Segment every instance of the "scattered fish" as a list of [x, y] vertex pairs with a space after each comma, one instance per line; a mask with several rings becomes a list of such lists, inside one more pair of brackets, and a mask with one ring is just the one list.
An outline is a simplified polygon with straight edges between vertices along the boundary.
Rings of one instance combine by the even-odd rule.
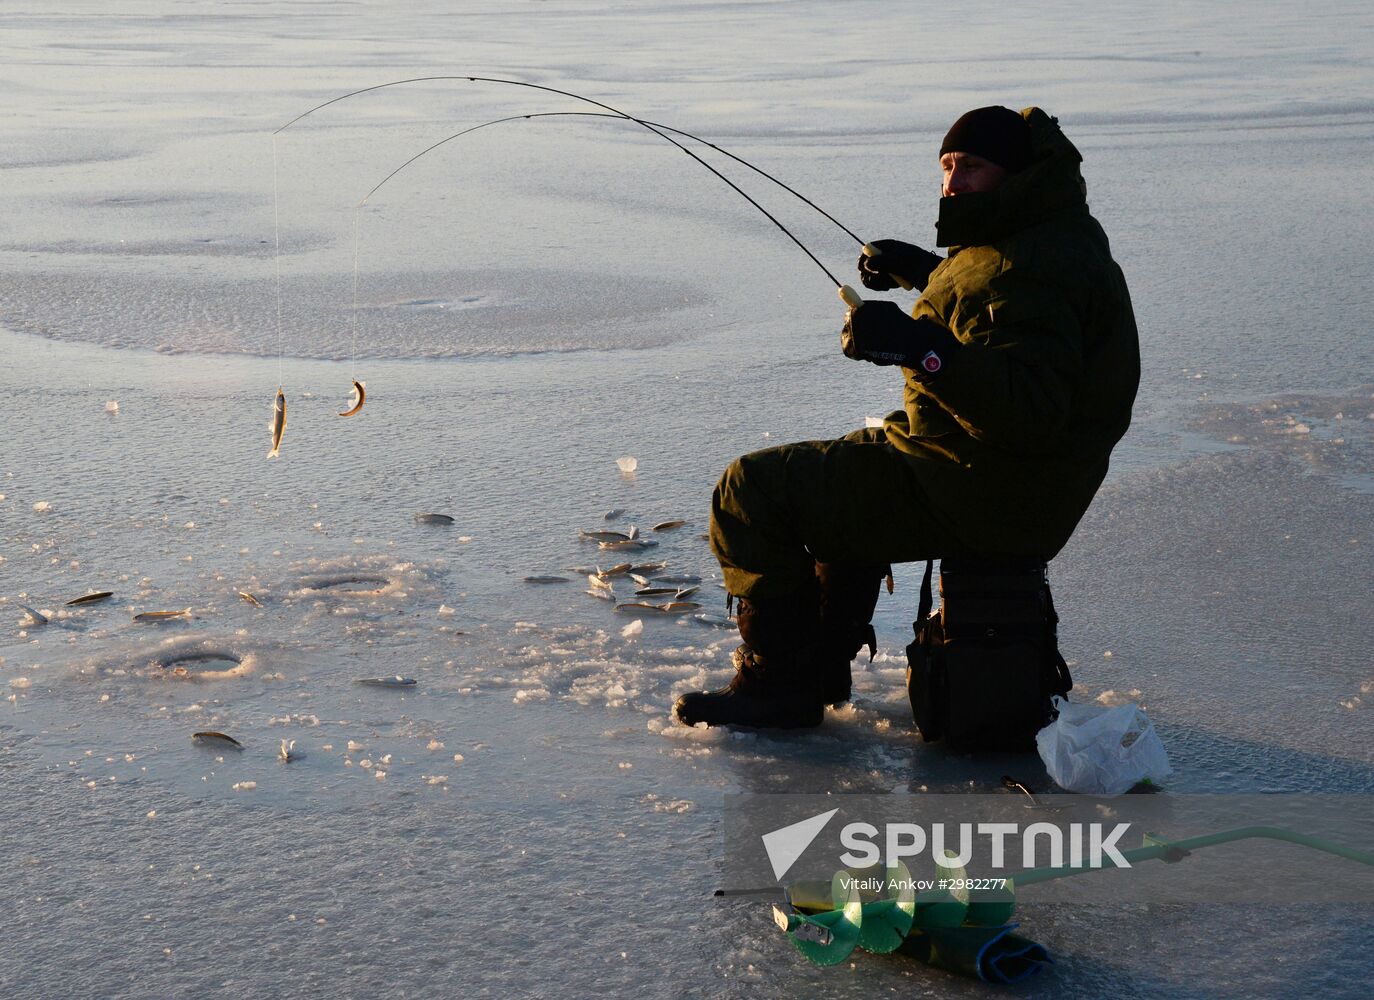
[[590, 584], [593, 588], [602, 589], [609, 591], [613, 589], [612, 585], [604, 575], [598, 574], [588, 574], [587, 578]]
[[376, 678], [364, 678], [356, 679], [355, 683], [366, 686], [374, 687], [395, 688], [411, 687], [417, 685], [417, 680], [413, 678], [406, 678], [398, 675], [392, 677]]
[[650, 580], [646, 577], [632, 571], [629, 574], [630, 578], [638, 585], [642, 587], [647, 587], [651, 585]]
[[338, 414], [341, 417], [347, 417], [357, 414], [362, 408], [365, 401], [365, 392], [364, 383], [354, 379], [353, 382], [353, 390], [350, 400], [351, 405], [349, 409]]
[[617, 541], [600, 541], [599, 548], [612, 551], [629, 550], [641, 551], [658, 545], [656, 541], [640, 539], [628, 539]]
[[602, 588], [594, 587], [584, 592], [592, 596], [604, 600], [614, 602], [616, 598], [614, 591], [608, 588]]
[[700, 584], [701, 578], [695, 575], [662, 575], [653, 577], [654, 582], [663, 584], [682, 585], [693, 585]]
[[679, 614], [700, 609], [703, 606], [698, 602], [676, 600], [663, 605], [664, 612]]
[[554, 575], [543, 575], [541, 576], [528, 576], [523, 578], [523, 582], [533, 584], [553, 584], [570, 582], [568, 578]]
[[281, 762], [285, 763], [300, 759], [304, 755], [294, 751], [295, 739], [290, 740], [282, 739], [280, 743], [280, 747], [278, 757]]
[[692, 616], [694, 621], [707, 625], [719, 627], [733, 627], [737, 624], [734, 619], [724, 616], [716, 615], [708, 613], [699, 613]]
[[139, 613], [133, 617], [133, 621], [156, 621], [182, 617], [190, 617], [192, 609], [189, 607], [181, 610], [154, 611]]
[[603, 514], [603, 520], [610, 521], [622, 516], [627, 511], [623, 508], [615, 508]]
[[634, 592], [636, 597], [652, 597], [673, 595], [677, 595], [677, 589], [673, 587], [656, 587], [650, 586], [638, 589]]
[[635, 565], [630, 568], [630, 572], [641, 574], [650, 574], [666, 568], [666, 562], [657, 562], [655, 563], [647, 563]]
[[653, 526], [652, 530], [655, 532], [661, 532], [668, 531], [685, 526], [688, 522], [685, 520], [668, 520]]
[[240, 742], [224, 733], [213, 731], [203, 731], [193, 733], [191, 739], [194, 744], [225, 749], [230, 749], [241, 752], [244, 748]]
[[261, 607], [263, 606], [259, 600], [254, 595], [242, 590], [236, 592], [240, 598], [246, 602], [256, 607]]
[[414, 518], [417, 523], [433, 525], [450, 525], [456, 522], [452, 516], [440, 513], [415, 513]]
[[662, 613], [666, 613], [666, 606], [643, 602], [627, 602], [618, 604], [613, 608], [617, 612], [622, 612], [637, 613], [641, 612]]
[[640, 533], [638, 527], [632, 524], [629, 528], [627, 533], [629, 540], [634, 540], [639, 537]]
[[49, 618], [35, 609], [19, 602], [14, 602], [18, 607], [24, 611], [35, 625], [44, 625], [49, 623]]
[[601, 542], [629, 541], [633, 537], [625, 532], [610, 530], [581, 530], [579, 536]]
[[77, 606], [99, 602], [107, 599], [113, 596], [113, 592], [99, 592], [87, 594], [67, 602], [65, 606]]
[[682, 600], [697, 593], [700, 588], [696, 586], [682, 588], [677, 590], [675, 594], [675, 600]]
[[287, 416], [287, 405], [283, 390], [279, 385], [275, 399], [273, 409], [273, 419], [269, 425], [272, 437], [272, 448], [266, 457], [270, 458], [277, 458], [286, 426]]

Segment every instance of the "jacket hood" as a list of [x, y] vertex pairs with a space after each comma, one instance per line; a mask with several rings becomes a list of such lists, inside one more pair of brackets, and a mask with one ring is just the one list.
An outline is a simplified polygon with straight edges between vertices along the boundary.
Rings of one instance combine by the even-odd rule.
[[940, 198], [936, 245], [943, 247], [985, 245], [1063, 213], [1087, 212], [1086, 187], [1080, 172], [1081, 154], [1059, 128], [1057, 120], [1037, 107], [1028, 107], [1021, 112], [1031, 131], [1031, 164], [1019, 173], [1009, 175], [995, 190]]

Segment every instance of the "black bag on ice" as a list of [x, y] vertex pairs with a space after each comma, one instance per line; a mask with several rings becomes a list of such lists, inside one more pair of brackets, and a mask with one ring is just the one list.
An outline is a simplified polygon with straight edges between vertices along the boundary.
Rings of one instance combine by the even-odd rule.
[[932, 561], [926, 564], [914, 641], [908, 647], [907, 685], [914, 719], [925, 742], [943, 740], [955, 751], [1025, 751], [1034, 749], [1036, 732], [1050, 721], [1050, 697], [1067, 694], [1073, 683], [1057, 644], [1057, 620], [1043, 559], [1017, 559], [943, 559], [940, 570], [941, 607], [932, 613]]

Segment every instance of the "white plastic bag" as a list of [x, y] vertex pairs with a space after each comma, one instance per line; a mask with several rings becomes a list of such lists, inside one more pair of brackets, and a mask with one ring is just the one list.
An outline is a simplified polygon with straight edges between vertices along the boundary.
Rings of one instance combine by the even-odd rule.
[[1113, 795], [1123, 793], [1144, 779], [1161, 781], [1172, 773], [1166, 750], [1152, 724], [1139, 705], [1127, 704], [1114, 707], [1072, 704], [1055, 695], [1051, 702], [1058, 715], [1057, 719], [1039, 731], [1036, 740], [1040, 755], [1054, 781], [1068, 791], [1088, 794]]

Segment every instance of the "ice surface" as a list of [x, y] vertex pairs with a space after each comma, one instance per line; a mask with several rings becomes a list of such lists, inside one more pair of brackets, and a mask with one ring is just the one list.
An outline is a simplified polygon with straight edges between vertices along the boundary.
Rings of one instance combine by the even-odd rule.
[[[898, 592], [878, 605], [879, 655], [855, 663], [855, 698], [812, 733], [737, 733], [677, 727], [668, 714], [677, 694], [726, 681], [735, 632], [657, 614], [630, 623], [578, 587], [526, 587], [528, 574], [590, 573], [619, 559], [578, 534], [616, 509], [626, 525], [687, 518], [694, 527], [656, 537], [665, 574], [702, 577], [703, 613], [724, 614], [718, 570], [700, 533], [717, 476], [735, 454], [787, 440], [836, 436], [899, 404], [892, 373], [838, 358], [839, 303], [821, 272], [737, 196], [663, 141], [622, 122], [544, 120], [485, 130], [416, 161], [354, 216], [361, 195], [406, 157], [464, 126], [506, 114], [580, 107], [552, 95], [449, 81], [382, 90], [320, 111], [277, 139], [283, 293], [277, 327], [270, 130], [327, 97], [402, 76], [478, 72], [568, 88], [710, 137], [791, 182], [865, 236], [930, 241], [939, 135], [968, 106], [1041, 103], [1082, 148], [1092, 204], [1132, 285], [1146, 358], [1137, 419], [1098, 501], [1051, 572], [1080, 701], [1143, 703], [1170, 749], [1174, 791], [1374, 792], [1374, 682], [1368, 657], [1374, 514], [1374, 403], [1368, 154], [1374, 134], [1374, 17], [1365, 6], [1038, 4], [1033, 16], [1001, 8], [715, 2], [414, 4], [391, 10], [273, 3], [196, 12], [145, 0], [113, 13], [96, 4], [0, 15], [5, 223], [0, 274], [0, 823], [9, 867], [0, 892], [17, 961], [0, 963], [0, 995], [301, 995], [607, 996], [983, 995], [983, 989], [900, 961], [866, 957], [831, 971], [803, 964], [757, 903], [716, 903], [724, 792], [995, 791], [1004, 772], [1043, 787], [1035, 756], [973, 759], [917, 743], [902, 685], [920, 568], [897, 567]], [[1367, 908], [1036, 907], [1018, 913], [1059, 962], [1032, 992], [1050, 996], [1362, 996], [1374, 923]], [[787, 197], [720, 161], [844, 278], [858, 252], [850, 239]], [[281, 462], [265, 463], [263, 421], [280, 383], [292, 414]], [[336, 417], [354, 377], [368, 382], [368, 406], [349, 421]], [[240, 739], [241, 755], [193, 745], [202, 729]], [[190, 606], [191, 618], [134, 624], [137, 611]], [[389, 690], [353, 681], [400, 674], [418, 684]], [[63, 606], [93, 588], [116, 593], [101, 605]], [[452, 514], [451, 530], [415, 522], [423, 510]], [[52, 615], [31, 625], [19, 602]]]

